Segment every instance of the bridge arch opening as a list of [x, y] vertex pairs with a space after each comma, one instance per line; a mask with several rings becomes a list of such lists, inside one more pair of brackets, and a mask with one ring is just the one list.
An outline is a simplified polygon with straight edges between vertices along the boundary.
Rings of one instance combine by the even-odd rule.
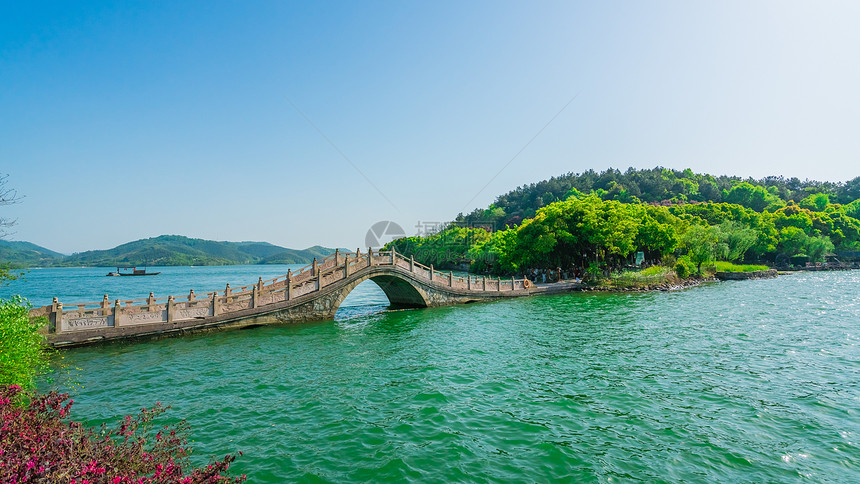
[[344, 294], [343, 298], [338, 305], [338, 309], [335, 315], [335, 319], [343, 319], [382, 311], [388, 309], [404, 309], [428, 307], [428, 302], [420, 291], [409, 282], [399, 277], [387, 275], [376, 275], [358, 282]]

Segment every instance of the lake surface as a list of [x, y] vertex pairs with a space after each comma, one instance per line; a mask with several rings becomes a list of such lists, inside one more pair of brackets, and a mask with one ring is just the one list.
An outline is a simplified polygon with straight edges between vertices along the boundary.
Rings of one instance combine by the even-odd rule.
[[[190, 421], [197, 463], [241, 449], [245, 454], [233, 467], [254, 482], [545, 482], [549, 481], [622, 482], [635, 480], [681, 482], [860, 482], [860, 271], [833, 273], [802, 273], [766, 280], [714, 283], [681, 291], [638, 294], [566, 294], [433, 309], [385, 312], [386, 297], [370, 281], [356, 288], [336, 321], [250, 329], [132, 344], [114, 344], [61, 351], [70, 372], [57, 374], [58, 385], [76, 398], [72, 415], [94, 424], [115, 421], [157, 401], [170, 406], [169, 418]], [[249, 266], [220, 268], [171, 268], [150, 283], [178, 281], [177, 292], [217, 289], [228, 281], [235, 286], [284, 273], [283, 267]], [[72, 299], [99, 300], [109, 282], [90, 277], [91, 269], [61, 269], [63, 282], [47, 283], [28, 295], [39, 305], [56, 293]], [[146, 296], [122, 292], [142, 287], [110, 289], [125, 298]], [[27, 284], [35, 284], [40, 271], [32, 271]]]

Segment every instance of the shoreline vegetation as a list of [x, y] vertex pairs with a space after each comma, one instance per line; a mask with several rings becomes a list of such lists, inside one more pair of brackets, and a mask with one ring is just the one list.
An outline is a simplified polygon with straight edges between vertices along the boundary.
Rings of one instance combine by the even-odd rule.
[[[698, 286], [704, 283], [725, 279], [719, 275], [729, 274], [728, 279], [749, 279], [767, 277], [775, 277], [776, 272], [765, 265], [756, 265], [750, 264], [740, 265], [722, 261], [716, 261], [712, 265], [704, 267], [701, 275], [694, 274], [684, 278], [679, 277], [674, 268], [663, 266], [652, 266], [645, 269], [626, 269], [613, 274], [606, 278], [601, 278], [572, 287], [570, 292], [578, 291], [589, 292], [642, 292], [679, 290]], [[551, 286], [554, 282], [545, 284]], [[571, 282], [562, 280], [557, 282]]]
[[417, 261], [443, 269], [453, 268], [498, 276], [524, 275], [538, 281], [560, 279], [552, 273], [562, 273], [589, 282], [612, 279], [612, 275], [638, 269], [656, 271], [649, 275], [624, 274], [617, 284], [644, 284], [663, 270], [649, 267], [673, 268], [677, 278], [702, 277], [704, 269], [718, 262], [734, 264], [732, 271], [746, 272], [756, 265], [780, 270], [857, 267], [860, 255], [860, 177], [844, 183], [822, 182], [774, 177], [757, 180], [657, 168], [645, 170], [612, 170], [564, 175], [522, 187], [500, 196], [487, 208], [460, 215], [434, 233], [395, 240], [384, 247], [413, 255]]

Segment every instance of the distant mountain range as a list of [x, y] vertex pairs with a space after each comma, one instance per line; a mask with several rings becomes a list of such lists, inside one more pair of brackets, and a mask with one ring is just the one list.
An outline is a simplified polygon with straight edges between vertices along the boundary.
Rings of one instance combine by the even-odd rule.
[[18, 241], [10, 241], [0, 240], [0, 264], [7, 264], [17, 267], [41, 267], [52, 266], [65, 257], [65, 255], [28, 242]]
[[0, 240], [0, 263], [18, 267], [78, 267], [83, 266], [100, 267], [131, 266], [180, 266], [203, 265], [272, 264], [304, 264], [312, 262], [313, 258], [322, 258], [334, 253], [335, 249], [315, 246], [303, 250], [286, 248], [263, 242], [226, 242], [197, 239], [174, 235], [164, 235], [130, 242], [107, 250], [95, 250], [65, 255], [28, 242], [15, 242]]

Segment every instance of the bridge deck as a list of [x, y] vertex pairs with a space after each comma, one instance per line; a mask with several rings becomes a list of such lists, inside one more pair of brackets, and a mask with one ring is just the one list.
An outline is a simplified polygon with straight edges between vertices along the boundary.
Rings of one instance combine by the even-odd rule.
[[543, 287], [539, 288], [526, 279], [504, 279], [469, 276], [461, 277], [423, 265], [394, 251], [374, 252], [369, 250], [365, 253], [343, 254], [338, 252], [298, 270], [276, 278], [236, 288], [227, 287], [223, 290], [177, 297], [155, 298], [152, 293], [145, 299], [108, 301], [107, 296], [100, 302], [64, 304], [55, 298], [52, 305], [34, 309], [30, 316], [46, 316], [50, 321], [47, 338], [51, 346], [80, 345], [108, 340], [285, 322], [331, 319], [345, 296], [358, 284], [368, 279], [389, 282], [380, 284], [393, 303], [404, 303], [415, 307], [444, 305], [475, 301], [524, 296], [540, 292], [555, 292]]

